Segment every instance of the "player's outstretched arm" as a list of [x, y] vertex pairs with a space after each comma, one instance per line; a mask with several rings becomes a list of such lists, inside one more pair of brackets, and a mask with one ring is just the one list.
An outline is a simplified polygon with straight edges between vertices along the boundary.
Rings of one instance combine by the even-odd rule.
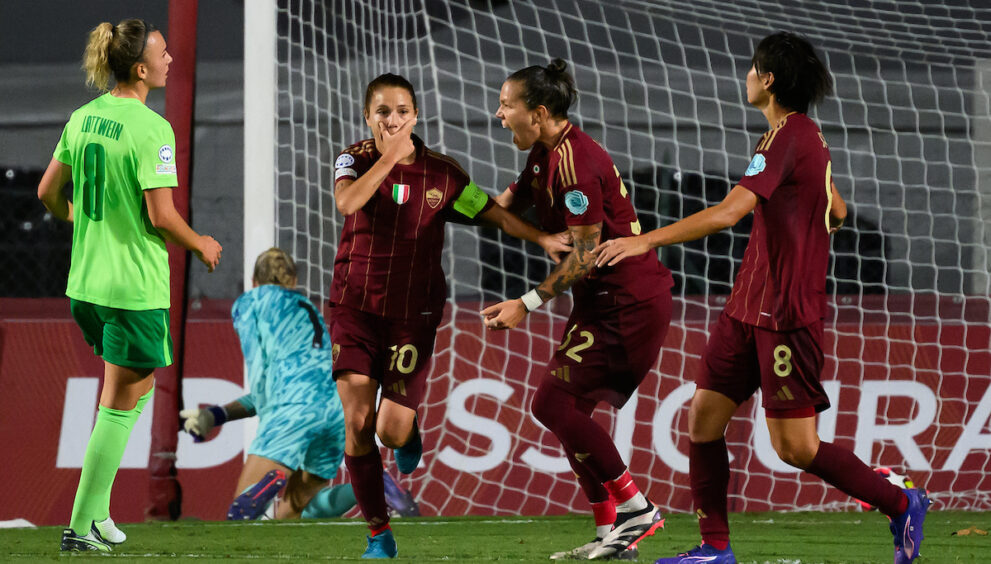
[[829, 232], [834, 233], [840, 229], [843, 225], [847, 216], [847, 207], [844, 200], [838, 191], [835, 182], [831, 181], [831, 204], [829, 212]]
[[695, 240], [720, 231], [734, 225], [753, 210], [757, 203], [757, 195], [745, 188], [737, 184], [720, 203], [682, 219], [677, 222], [638, 236], [614, 239], [602, 243], [595, 250], [597, 266], [614, 265], [627, 257], [641, 255], [654, 248]]
[[254, 416], [255, 412], [249, 395], [222, 406], [213, 405], [200, 409], [196, 408], [180, 410], [179, 416], [182, 428], [192, 436], [195, 442], [201, 442], [210, 432], [213, 428], [221, 426], [227, 422]]
[[178, 244], [193, 253], [202, 262], [207, 266], [209, 272], [213, 271], [220, 262], [222, 247], [213, 237], [196, 233], [175, 209], [173, 201], [172, 188], [165, 187], [145, 190], [144, 195], [148, 210], [149, 218], [153, 226], [168, 240]]
[[561, 263], [561, 258], [572, 251], [570, 231], [554, 234], [543, 232], [500, 205], [494, 205], [480, 215], [482, 220], [498, 227], [511, 236], [536, 243], [541, 246], [556, 264]]
[[366, 172], [356, 179], [343, 178], [335, 184], [334, 194], [336, 207], [343, 215], [348, 216], [353, 214], [363, 207], [371, 198], [396, 164], [414, 152], [415, 148], [411, 137], [412, 129], [417, 120], [415, 118], [408, 121], [397, 130], [395, 134], [390, 134], [385, 128], [385, 124], [379, 121], [379, 131], [374, 134], [377, 146], [381, 149], [381, 156]]
[[53, 158], [50, 162], [39, 184], [38, 191], [38, 196], [48, 210], [57, 218], [71, 223], [73, 219], [73, 210], [72, 203], [63, 195], [62, 188], [71, 178], [72, 170], [70, 166]]
[[493, 330], [512, 329], [532, 310], [569, 289], [573, 284], [588, 274], [594, 266], [595, 257], [592, 251], [598, 245], [601, 234], [601, 222], [593, 225], [570, 226], [569, 230], [573, 243], [573, 251], [564, 258], [538, 287], [520, 298], [499, 303], [480, 311], [486, 327]]

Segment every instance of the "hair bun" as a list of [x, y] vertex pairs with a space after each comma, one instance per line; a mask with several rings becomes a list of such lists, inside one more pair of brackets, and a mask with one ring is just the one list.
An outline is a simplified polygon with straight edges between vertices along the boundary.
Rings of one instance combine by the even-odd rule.
[[546, 68], [547, 72], [558, 73], [562, 73], [566, 72], [567, 68], [567, 62], [560, 58], [554, 58]]

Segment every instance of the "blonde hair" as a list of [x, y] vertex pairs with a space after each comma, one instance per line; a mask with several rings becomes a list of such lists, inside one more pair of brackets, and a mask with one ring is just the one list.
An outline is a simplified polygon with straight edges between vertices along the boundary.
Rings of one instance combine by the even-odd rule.
[[292, 289], [296, 286], [297, 276], [296, 266], [291, 256], [281, 248], [272, 247], [259, 255], [256, 261], [253, 275], [253, 279], [258, 285], [273, 284]]
[[117, 83], [124, 83], [130, 80], [132, 66], [141, 60], [149, 34], [157, 30], [154, 25], [139, 19], [126, 19], [115, 25], [105, 22], [99, 24], [90, 31], [89, 37], [84, 53], [82, 67], [86, 74], [86, 85], [102, 91], [108, 90], [109, 79], [112, 73]]

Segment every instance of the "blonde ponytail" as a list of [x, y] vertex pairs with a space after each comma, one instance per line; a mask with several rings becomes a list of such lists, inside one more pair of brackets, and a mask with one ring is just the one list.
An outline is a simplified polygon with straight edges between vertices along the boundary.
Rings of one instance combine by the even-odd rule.
[[150, 33], [157, 31], [155, 26], [141, 19], [125, 19], [115, 26], [106, 22], [100, 24], [91, 30], [84, 54], [82, 67], [87, 75], [86, 84], [102, 91], [108, 90], [109, 79], [112, 74], [117, 83], [124, 83], [131, 80], [131, 70], [134, 64], [141, 60]]
[[101, 91], [106, 91], [111, 73], [108, 55], [114, 32], [114, 25], [104, 21], [92, 29], [89, 35], [89, 39], [84, 54], [82, 67], [86, 74], [86, 86], [94, 87]]

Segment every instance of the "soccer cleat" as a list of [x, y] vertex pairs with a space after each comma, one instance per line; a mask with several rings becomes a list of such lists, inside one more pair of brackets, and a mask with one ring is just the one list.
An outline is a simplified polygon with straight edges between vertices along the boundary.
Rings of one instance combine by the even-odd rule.
[[386, 529], [375, 535], [366, 537], [368, 541], [368, 545], [366, 550], [361, 557], [363, 559], [380, 559], [395, 558], [398, 553], [397, 544], [392, 533], [391, 529]]
[[926, 494], [925, 490], [918, 488], [908, 488], [902, 490], [908, 498], [908, 506], [905, 512], [893, 519], [890, 524], [890, 529], [894, 537], [895, 552], [894, 557], [894, 564], [909, 564], [919, 555], [919, 551], [923, 537], [923, 524], [931, 501]]
[[112, 545], [122, 544], [127, 538], [125, 534], [117, 527], [112, 519], [109, 516], [105, 521], [94, 521], [90, 530], [95, 533], [103, 540]]
[[[589, 554], [601, 544], [602, 538], [596, 538], [590, 542], [569, 551], [564, 551], [555, 553], [550, 556], [550, 560], [585, 560], [589, 559]], [[639, 550], [635, 547], [631, 547], [621, 552], [615, 553], [608, 557], [604, 557], [605, 560], [637, 560], [639, 556]]]
[[657, 528], [663, 528], [664, 520], [659, 509], [648, 500], [645, 508], [639, 511], [627, 512], [618, 512], [612, 529], [603, 539], [599, 546], [594, 549], [589, 555], [590, 560], [606, 558], [623, 551], [630, 547], [636, 548], [637, 543], [645, 537], [653, 535]]
[[412, 493], [402, 487], [384, 467], [383, 469], [383, 477], [385, 501], [392, 513], [404, 517], [409, 517], [420, 516], [418, 505], [413, 496]]
[[710, 545], [703, 544], [685, 552], [673, 557], [657, 559], [654, 564], [736, 564], [737, 561], [729, 544], [725, 550], [719, 550]]
[[286, 475], [280, 468], [270, 471], [258, 482], [247, 489], [233, 501], [227, 513], [227, 520], [251, 520], [256, 519], [263, 515], [266, 509], [286, 482]]
[[86, 551], [111, 552], [113, 547], [103, 539], [95, 532], [91, 525], [91, 531], [87, 534], [83, 536], [78, 535], [70, 528], [63, 530], [61, 545], [61, 551], [83, 552]]
[[417, 418], [414, 416], [413, 429], [413, 433], [407, 443], [393, 451], [397, 467], [401, 473], [407, 475], [413, 473], [417, 468], [421, 458], [423, 450], [423, 446], [418, 427]]
[[550, 557], [551, 560], [586, 560], [591, 552], [601, 544], [602, 538], [597, 537], [589, 542], [568, 551], [563, 551], [554, 553]]

